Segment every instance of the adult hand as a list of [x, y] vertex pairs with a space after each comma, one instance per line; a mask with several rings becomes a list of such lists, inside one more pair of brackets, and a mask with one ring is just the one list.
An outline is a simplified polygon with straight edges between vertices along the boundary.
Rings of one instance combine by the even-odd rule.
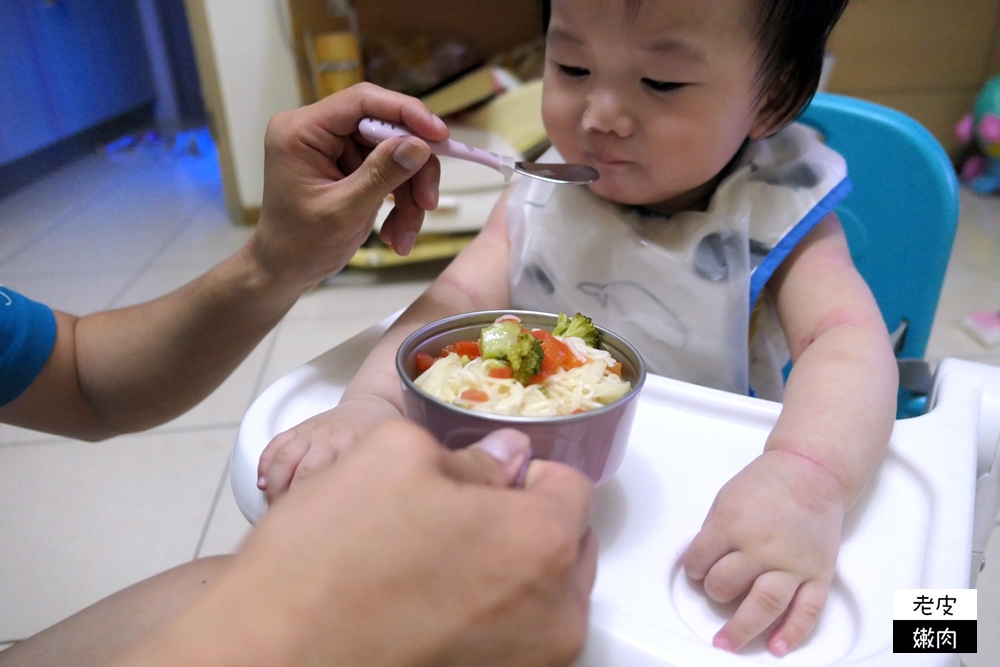
[[368, 116], [406, 125], [417, 135], [433, 142], [448, 138], [448, 128], [419, 100], [364, 83], [339, 92], [309, 106], [281, 113], [271, 118], [265, 137], [264, 189], [260, 219], [247, 251], [266, 272], [284, 283], [301, 287], [312, 285], [342, 269], [372, 229], [379, 208], [390, 193], [394, 195], [394, 209], [382, 227], [381, 237], [400, 254], [409, 254], [426, 211], [437, 207], [440, 166], [424, 141], [418, 138], [392, 138], [374, 147], [357, 132], [359, 121]]
[[148, 640], [120, 664], [350, 665], [360, 667], [406, 667], [431, 664], [477, 667], [568, 665], [581, 651], [587, 626], [588, 600], [596, 572], [596, 542], [588, 526], [594, 490], [583, 475], [561, 464], [534, 461], [529, 468], [524, 489], [507, 488], [524, 458], [526, 437], [509, 431], [496, 434], [481, 447], [454, 452], [442, 448], [429, 434], [409, 422], [397, 421], [377, 427], [360, 446], [344, 454], [337, 464], [309, 478], [271, 508], [217, 586], [170, 627]]
[[686, 551], [683, 561], [687, 575], [703, 582], [705, 593], [716, 602], [727, 603], [746, 593], [733, 616], [715, 636], [714, 646], [736, 652], [785, 614], [766, 641], [771, 652], [781, 657], [801, 642], [812, 629], [824, 607], [835, 569], [845, 509], [837, 480], [818, 464], [798, 455], [780, 451], [766, 451], [730, 480], [720, 491], [700, 531]]

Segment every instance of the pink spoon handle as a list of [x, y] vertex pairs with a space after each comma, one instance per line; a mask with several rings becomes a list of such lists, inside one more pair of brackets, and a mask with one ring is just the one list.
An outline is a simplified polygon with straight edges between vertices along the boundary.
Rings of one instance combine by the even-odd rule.
[[[433, 142], [425, 140], [433, 154], [451, 157], [476, 163], [496, 170], [504, 174], [505, 180], [509, 180], [514, 171], [515, 163], [513, 158], [470, 146], [454, 140], [448, 140], [441, 142]], [[360, 134], [372, 142], [379, 143], [392, 137], [415, 135], [404, 127], [372, 118], [364, 118], [359, 125]]]

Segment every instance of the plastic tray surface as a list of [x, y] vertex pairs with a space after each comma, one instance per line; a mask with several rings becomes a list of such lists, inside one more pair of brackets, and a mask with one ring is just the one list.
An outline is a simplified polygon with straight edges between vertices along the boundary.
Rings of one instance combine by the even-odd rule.
[[[679, 564], [682, 551], [697, 532], [715, 496], [723, 484], [760, 453], [781, 407], [777, 404], [729, 394], [650, 375], [644, 387], [625, 459], [616, 476], [598, 489], [593, 525], [600, 542], [599, 571], [593, 594], [590, 636], [577, 667], [732, 667], [779, 664], [788, 667], [840, 664], [876, 667], [958, 665], [956, 655], [892, 654], [892, 591], [901, 588], [960, 588], [968, 586], [975, 464], [975, 396], [953, 395], [923, 417], [897, 422], [887, 456], [866, 491], [847, 515], [836, 575], [824, 613], [805, 644], [781, 660], [770, 656], [760, 638], [736, 656], [713, 648], [710, 641], [736, 607], [711, 603], [697, 584], [688, 580]], [[280, 379], [257, 399], [244, 418], [232, 458], [231, 479], [240, 509], [255, 522], [267, 508], [255, 483], [257, 458], [272, 436], [337, 403], [347, 383], [386, 325], [384, 321]]]

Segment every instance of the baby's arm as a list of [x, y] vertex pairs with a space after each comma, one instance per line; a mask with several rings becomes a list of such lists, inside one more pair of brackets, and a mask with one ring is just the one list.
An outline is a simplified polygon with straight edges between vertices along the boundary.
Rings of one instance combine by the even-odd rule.
[[270, 502], [285, 493], [291, 484], [333, 463], [340, 452], [345, 451], [377, 424], [402, 415], [402, 396], [394, 359], [399, 346], [408, 335], [425, 324], [450, 315], [479, 310], [509, 308], [508, 266], [509, 246], [506, 225], [506, 202], [512, 189], [508, 188], [495, 206], [482, 231], [459, 255], [439, 277], [398, 319], [383, 335], [348, 386], [338, 406], [276, 436], [262, 453], [258, 469], [258, 486], [265, 490]]
[[825, 605], [836, 562], [844, 513], [859, 496], [883, 455], [893, 427], [898, 374], [883, 318], [866, 284], [854, 268], [839, 221], [832, 213], [805, 239], [769, 282], [794, 363], [786, 386], [783, 409], [761, 455], [722, 488], [683, 561], [688, 575], [703, 581], [707, 595], [724, 603], [750, 591], [730, 620], [715, 637], [714, 645], [736, 651], [786, 613], [767, 640], [770, 651], [781, 656], [805, 639]]

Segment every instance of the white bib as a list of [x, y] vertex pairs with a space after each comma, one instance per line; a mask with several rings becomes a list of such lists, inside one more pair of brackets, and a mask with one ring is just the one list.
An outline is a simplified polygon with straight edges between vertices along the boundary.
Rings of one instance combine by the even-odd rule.
[[[752, 142], [736, 167], [720, 184], [705, 211], [688, 211], [665, 217], [600, 199], [583, 186], [560, 186], [524, 177], [514, 188], [507, 210], [510, 245], [510, 287], [513, 307], [520, 309], [587, 314], [598, 324], [626, 338], [640, 351], [650, 372], [719, 389], [780, 400], [783, 388], [781, 372], [789, 353], [770, 297], [759, 298], [768, 279], [803, 237], [850, 192], [844, 159], [824, 145], [813, 130], [795, 123], [768, 139]], [[561, 161], [553, 149], [541, 161]]]

